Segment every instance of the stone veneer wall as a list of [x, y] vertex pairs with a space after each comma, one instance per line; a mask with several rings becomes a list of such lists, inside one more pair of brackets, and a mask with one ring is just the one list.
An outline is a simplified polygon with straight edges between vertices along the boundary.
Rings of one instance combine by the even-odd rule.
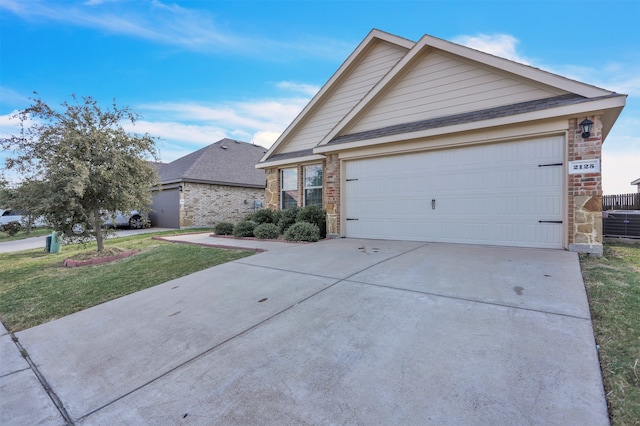
[[189, 183], [183, 183], [183, 191], [181, 196], [184, 201], [181, 205], [180, 228], [199, 227], [211, 227], [220, 222], [228, 222], [237, 223], [246, 215], [254, 211], [254, 199], [264, 203], [265, 190], [261, 188], [250, 188], [211, 184]]
[[[602, 181], [601, 173], [568, 174], [568, 233], [569, 251], [602, 254], [603, 249], [602, 242]], [[590, 138], [583, 139], [579, 123], [582, 119], [570, 119], [568, 137], [568, 161], [595, 159], [601, 159], [602, 135], [602, 124], [600, 115], [587, 117], [594, 122]]]
[[[338, 237], [340, 233], [340, 162], [337, 154], [329, 154], [323, 164], [323, 206], [326, 210], [327, 230], [327, 237]], [[265, 170], [267, 183], [265, 194], [265, 207], [273, 210], [280, 210], [280, 173], [278, 168], [269, 168]], [[303, 175], [304, 165], [298, 165], [298, 205], [302, 207], [303, 199]], [[289, 168], [292, 166], [283, 166], [283, 168]]]
[[279, 210], [279, 190], [280, 186], [279, 179], [279, 168], [269, 168], [265, 170], [267, 185], [266, 183], [265, 196], [265, 207], [272, 210]]

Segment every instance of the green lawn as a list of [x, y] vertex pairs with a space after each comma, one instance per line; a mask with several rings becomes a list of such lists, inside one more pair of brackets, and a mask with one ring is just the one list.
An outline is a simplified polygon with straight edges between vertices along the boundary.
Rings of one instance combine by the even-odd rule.
[[14, 253], [0, 254], [0, 319], [10, 333], [35, 326], [116, 298], [210, 267], [255, 254], [248, 251], [219, 249], [201, 246], [171, 243], [153, 240], [149, 234], [130, 237], [122, 237], [106, 241], [105, 248], [114, 247], [125, 250], [138, 249], [140, 254], [107, 264], [74, 268], [63, 267], [62, 263], [65, 258], [77, 256], [84, 252], [95, 252], [95, 243], [86, 245], [65, 245], [60, 254], [46, 254], [41, 248]]
[[640, 425], [640, 244], [630, 245], [617, 243], [604, 245], [604, 255], [598, 258], [585, 255], [579, 256], [588, 296], [597, 344], [600, 346], [599, 355], [611, 420], [613, 425]]

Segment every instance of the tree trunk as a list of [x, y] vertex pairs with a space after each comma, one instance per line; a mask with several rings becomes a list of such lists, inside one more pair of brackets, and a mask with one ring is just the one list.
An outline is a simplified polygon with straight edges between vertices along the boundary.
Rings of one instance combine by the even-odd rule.
[[104, 248], [102, 229], [101, 225], [102, 223], [100, 212], [97, 208], [94, 211], [94, 226], [98, 251], [98, 252], [102, 252]]
[[33, 221], [33, 219], [31, 215], [27, 215], [27, 225], [26, 234], [29, 235], [30, 235]]

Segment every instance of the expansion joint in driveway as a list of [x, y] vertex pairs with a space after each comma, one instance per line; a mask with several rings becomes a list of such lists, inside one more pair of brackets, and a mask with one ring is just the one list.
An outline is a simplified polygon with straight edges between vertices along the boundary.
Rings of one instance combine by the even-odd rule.
[[20, 343], [18, 338], [12, 333], [11, 334], [12, 340], [31, 369], [47, 394], [65, 421], [69, 425], [73, 425], [74, 423], [71, 417], [66, 410], [62, 402], [37, 367], [30, 357], [28, 353]]
[[443, 294], [412, 289], [403, 288], [355, 280], [349, 280], [350, 282], [360, 284], [406, 292], [414, 293], [462, 301], [487, 305], [509, 308], [558, 316], [582, 320], [592, 321], [590, 317], [585, 317], [557, 312], [547, 311], [502, 303], [486, 301], [471, 298], [467, 298]]
[[270, 316], [248, 328], [232, 336], [210, 348], [201, 353], [166, 371], [155, 378], [141, 385], [103, 405], [81, 416], [78, 420], [82, 420], [118, 401], [155, 382], [173, 372], [197, 360], [214, 351], [224, 345], [244, 335], [266, 323], [286, 312], [309, 299], [329, 289], [343, 280], [339, 280], [302, 299]]
[[286, 272], [335, 280], [335, 282], [300, 300], [286, 307], [261, 321], [234, 335], [195, 356], [168, 370], [151, 380], [135, 388], [91, 411], [81, 416], [78, 420], [80, 421], [85, 419], [97, 412], [151, 384], [179, 369], [201, 358], [228, 343], [258, 328], [266, 323], [312, 298], [343, 282], [347, 281], [353, 276], [373, 267], [392, 259], [415, 250], [420, 247], [415, 248], [382, 260], [353, 273], [344, 278], [340, 278], [318, 275], [278, 268], [251, 264], [240, 261], [234, 261], [234, 263], [241, 263], [246, 266], [276, 270]]

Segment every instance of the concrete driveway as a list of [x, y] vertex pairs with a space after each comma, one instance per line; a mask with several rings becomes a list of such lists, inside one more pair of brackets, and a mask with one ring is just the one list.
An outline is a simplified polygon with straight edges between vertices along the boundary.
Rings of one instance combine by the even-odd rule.
[[140, 424], [451, 424], [482, 424], [607, 425], [608, 417], [586, 296], [576, 254], [562, 251], [385, 241], [341, 239], [310, 244], [277, 246], [266, 252], [197, 273], [16, 334], [72, 422], [85, 425]]

